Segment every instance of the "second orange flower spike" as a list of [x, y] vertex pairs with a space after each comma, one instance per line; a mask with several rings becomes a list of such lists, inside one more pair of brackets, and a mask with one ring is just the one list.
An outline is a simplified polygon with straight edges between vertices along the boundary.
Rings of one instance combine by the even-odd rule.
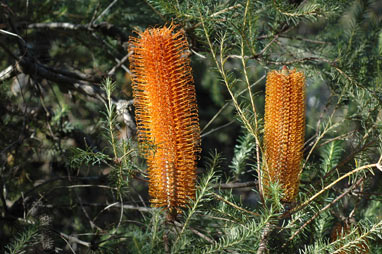
[[289, 71], [285, 65], [281, 71], [273, 71], [268, 74], [266, 83], [265, 116], [264, 139], [265, 154], [266, 164], [264, 168], [262, 178], [264, 194], [267, 195], [270, 182], [278, 182], [282, 185], [283, 192], [282, 202], [293, 202], [297, 196], [302, 162], [303, 150], [305, 131], [305, 94], [304, 89], [305, 79], [303, 73], [293, 70]]

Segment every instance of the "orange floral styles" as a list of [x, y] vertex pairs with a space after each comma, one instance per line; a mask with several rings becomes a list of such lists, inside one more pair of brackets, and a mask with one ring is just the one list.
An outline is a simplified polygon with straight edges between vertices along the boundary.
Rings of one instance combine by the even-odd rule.
[[175, 31], [175, 26], [171, 25], [168, 27], [147, 29], [143, 32], [138, 33], [138, 37], [130, 38], [129, 52], [133, 52], [129, 58], [132, 73], [133, 91], [138, 133], [138, 137], [143, 153], [147, 160], [149, 177], [149, 191], [152, 205], [156, 207], [165, 207], [172, 213], [179, 211], [179, 207], [184, 207], [195, 194], [196, 166], [197, 157], [200, 150], [200, 131], [195, 89], [188, 54], [189, 50], [187, 41], [182, 31]]
[[265, 110], [264, 142], [266, 165], [264, 168], [262, 178], [263, 189], [265, 196], [269, 191], [269, 182], [277, 182], [281, 184], [283, 191], [282, 202], [293, 202], [297, 196], [302, 162], [305, 131], [305, 93], [304, 89], [305, 79], [303, 73], [293, 70], [289, 71], [285, 65], [281, 71], [271, 71], [267, 77], [266, 87]]

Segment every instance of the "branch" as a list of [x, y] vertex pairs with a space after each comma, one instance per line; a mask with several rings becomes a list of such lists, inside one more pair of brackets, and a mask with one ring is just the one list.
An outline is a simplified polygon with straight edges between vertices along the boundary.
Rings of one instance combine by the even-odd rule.
[[[10, 36], [16, 38], [17, 38], [17, 42], [21, 51], [23, 55], [24, 54], [26, 50], [26, 43], [22, 37], [16, 33], [14, 33], [1, 29], [0, 30], [0, 34], [7, 35], [5, 36]], [[11, 28], [14, 30], [16, 30], [16, 29], [13, 24], [12, 20], [11, 19], [9, 20]]]
[[98, 99], [102, 99], [106, 98], [105, 93], [100, 87], [93, 85], [88, 82], [83, 81], [73, 78], [77, 74], [67, 72], [65, 76], [62, 72], [50, 67], [48, 67], [38, 62], [34, 58], [27, 56], [23, 56], [16, 64], [17, 69], [21, 72], [32, 76], [38, 76], [45, 79], [53, 81], [59, 84], [65, 84], [68, 88], [72, 90], [74, 89], [79, 91], [84, 94]]
[[3, 81], [5, 81], [13, 77], [17, 74], [17, 70], [16, 70], [15, 66], [11, 65], [9, 66], [5, 69], [1, 71], [0, 72], [0, 82]]
[[[119, 208], [123, 207], [123, 209], [134, 210], [142, 212], [151, 212], [155, 209], [154, 208], [146, 207], [142, 207], [131, 205], [125, 204], [121, 205], [120, 202], [115, 202], [115, 203], [108, 205], [103, 209], [105, 210], [109, 209], [112, 207]], [[84, 206], [89, 206], [104, 207], [105, 205], [106, 204], [98, 203], [83, 203]]]
[[[24, 56], [17, 62], [16, 66], [19, 71], [23, 73], [28, 74], [32, 76], [38, 76], [42, 78], [56, 82], [56, 83], [65, 85], [68, 89], [73, 90], [77, 90], [83, 94], [104, 101], [106, 98], [106, 93], [98, 86], [86, 81], [79, 79], [85, 79], [87, 77], [77, 73], [66, 71], [60, 70], [50, 67], [44, 65], [36, 61], [35, 59], [28, 56]], [[136, 126], [133, 118], [130, 113], [129, 106], [133, 105], [133, 100], [128, 101], [121, 99], [111, 98], [112, 103], [116, 105], [117, 110], [118, 114], [123, 116], [123, 119], [126, 125], [129, 129], [129, 138], [134, 134], [136, 130]]]
[[113, 2], [109, 4], [97, 18], [93, 21], [91, 22], [94, 23], [99, 19], [103, 17], [109, 10], [118, 0], [114, 0]]
[[[307, 221], [290, 237], [289, 237], [288, 241], [292, 241], [295, 237], [298, 234], [308, 225], [313, 221], [321, 214], [332, 206], [336, 203], [351, 191], [361, 183], [365, 178], [360, 178], [357, 182], [347, 189], [341, 194], [319, 211]], [[285, 242], [283, 246], [287, 245], [286, 244]]]
[[[273, 0], [273, 5], [277, 11], [279, 11], [281, 14], [292, 17], [303, 17], [307, 15], [313, 15], [319, 17], [321, 15], [322, 15], [319, 11], [320, 9], [318, 8], [314, 9], [314, 10], [301, 13], [295, 12], [290, 12], [284, 11], [277, 5], [277, 1], [275, 0]], [[300, 7], [302, 5], [301, 3]]]
[[269, 238], [269, 237], [275, 226], [270, 222], [268, 222], [265, 226], [261, 235], [259, 246], [258, 250], [257, 250], [256, 254], [268, 254], [269, 252], [268, 246]]
[[129, 40], [128, 35], [126, 34], [120, 29], [114, 25], [106, 22], [102, 22], [97, 24], [91, 23], [93, 24], [75, 24], [64, 22], [52, 22], [48, 23], [40, 23], [30, 24], [26, 27], [29, 29], [52, 29], [50, 30], [56, 29], [77, 31], [78, 30], [91, 32], [98, 31], [107, 36], [109, 36], [118, 40], [121, 45]]
[[[18, 59], [11, 51], [7, 52], [7, 53], [13, 57], [18, 60], [16, 67], [18, 71], [32, 76], [38, 76], [59, 83], [57, 84], [63, 83], [67, 85], [72, 85], [74, 89], [76, 89], [80, 91], [86, 95], [100, 99], [106, 98], [104, 92], [98, 87], [91, 84], [87, 82], [81, 81], [81, 79], [89, 79], [89, 77], [76, 73], [54, 69], [55, 68], [48, 67], [40, 63], [35, 59], [26, 53]], [[27, 50], [25, 42], [23, 38], [17, 34], [16, 34], [0, 29], [0, 34], [16, 37], [20, 43], [21, 43], [25, 50]], [[8, 68], [0, 73], [0, 80], [6, 79], [9, 75], [11, 68]]]
[[290, 211], [292, 213], [300, 210], [310, 203], [319, 196], [331, 188], [339, 182], [344, 179], [358, 172], [362, 171], [366, 169], [376, 168], [382, 171], [381, 160], [382, 162], [382, 154], [378, 162], [376, 163], [363, 166], [357, 168], [341, 176], [331, 183], [315, 194], [310, 198], [295, 208]]
[[[82, 73], [56, 69], [39, 63], [37, 60], [28, 54], [24, 39], [17, 34], [0, 29], [0, 33], [9, 36], [16, 37], [21, 45], [24, 47], [25, 53], [19, 58], [10, 51], [8, 53], [17, 60], [16, 67], [18, 71], [29, 75], [33, 77], [38, 76], [45, 79], [53, 81], [59, 84], [64, 84], [69, 90], [77, 90], [86, 95], [104, 101], [106, 97], [106, 93], [97, 85], [90, 83], [97, 81], [91, 77]], [[76, 30], [84, 29], [85, 30], [92, 31], [96, 29], [100, 30], [104, 34], [116, 37], [121, 43], [128, 40], [128, 38], [121, 30], [109, 23], [92, 24], [88, 26], [82, 25], [76, 25], [69, 23], [38, 23], [29, 25], [28, 28], [47, 28], [52, 29], [56, 28]], [[130, 112], [127, 107], [133, 103], [125, 100], [118, 100], [112, 97], [112, 102], [123, 117], [125, 123], [128, 128], [128, 138], [135, 134], [136, 130], [136, 126], [133, 118], [130, 114]], [[0, 81], [5, 80], [17, 74], [14, 67], [8, 67], [8, 68], [0, 72]], [[111, 74], [128, 59], [128, 54], [109, 72]]]
[[323, 62], [328, 63], [332, 65], [334, 61], [331, 61], [327, 59], [319, 57], [303, 57], [305, 58], [301, 58], [289, 61], [281, 62], [283, 61], [268, 61], [266, 62], [278, 65], [289, 65], [297, 63], [305, 62], [309, 61], [314, 62]]
[[[228, 11], [230, 11], [237, 8], [242, 8], [244, 7], [240, 4], [236, 4], [236, 5], [231, 6], [216, 12], [210, 15], [209, 14], [209, 18], [214, 18]], [[200, 26], [201, 24], [202, 26], [202, 22], [200, 22], [192, 26], [192, 29], [196, 29], [195, 28]]]
[[254, 216], [259, 216], [261, 215], [255, 212], [250, 211], [243, 208], [227, 200], [223, 197], [215, 193], [212, 194], [216, 197], [216, 198], [233, 207], [246, 213], [250, 214]]
[[[34, 77], [38, 76], [45, 79], [50, 80], [62, 85], [65, 85], [68, 90], [77, 90], [85, 95], [104, 101], [106, 97], [105, 93], [99, 86], [91, 83], [101, 82], [99, 80], [80, 72], [74, 72], [57, 69], [44, 65], [40, 63], [28, 53], [25, 41], [19, 34], [0, 29], [0, 34], [7, 36], [13, 37], [17, 39], [23, 53], [21, 57], [18, 57], [5, 47], [5, 45], [0, 44], [1, 47], [5, 49], [5, 51], [17, 61], [16, 67], [11, 66], [0, 72], [0, 81], [6, 80], [16, 75], [18, 71]], [[53, 23], [41, 23], [31, 24], [25, 27], [32, 29], [60, 29], [77, 31], [82, 30], [90, 32], [99, 31], [106, 35], [117, 39], [122, 46], [124, 42], [128, 41], [128, 36], [115, 26], [111, 24], [104, 22], [97, 24], [92, 23], [87, 25], [66, 23], [51, 22]], [[132, 104], [132, 101], [120, 100], [112, 98], [112, 103], [115, 104], [128, 129], [127, 136], [130, 137], [134, 135], [136, 131], [136, 126], [133, 117], [130, 115], [131, 111], [128, 107]], [[128, 58], [127, 54], [121, 61], [117, 60], [117, 65], [113, 67], [109, 74], [113, 75], [117, 68], [119, 68]]]
[[[83, 241], [76, 237], [69, 235], [67, 235], [61, 232], [57, 232], [61, 238], [62, 237], [63, 239], [67, 239], [68, 241], [77, 243], [86, 247], [91, 247], [91, 243]], [[69, 244], [70, 246], [70, 243], [66, 241], [68, 245]]]
[[225, 189], [242, 188], [250, 187], [254, 187], [258, 185], [258, 181], [249, 181], [247, 182], [232, 183], [221, 184], [216, 186], [216, 188]]
[[[197, 230], [191, 227], [188, 228], [192, 231], [192, 232], [200, 237], [211, 244], [215, 243], [214, 242], [214, 240]], [[175, 220], [174, 223], [177, 227], [182, 228], [183, 226], [184, 225], [179, 222]]]
[[[120, 60], [117, 60], [117, 65], [114, 66], [108, 73], [109, 77], [110, 76], [114, 75], [115, 71], [120, 67], [127, 61], [129, 57], [132, 52], [127, 54]], [[130, 75], [132, 73], [128, 70], [126, 70], [129, 72]]]
[[17, 34], [1, 29], [0, 28], [0, 33], [6, 35], [15, 37], [21, 42], [24, 47], [25, 47], [26, 43], [22, 37]]

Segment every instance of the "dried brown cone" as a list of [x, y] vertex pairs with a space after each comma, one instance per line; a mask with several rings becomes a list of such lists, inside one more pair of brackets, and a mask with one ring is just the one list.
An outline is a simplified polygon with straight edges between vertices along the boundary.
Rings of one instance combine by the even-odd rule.
[[175, 26], [148, 29], [143, 32], [138, 33], [138, 37], [131, 37], [129, 51], [133, 53], [129, 57], [132, 74], [134, 101], [138, 133], [138, 137], [143, 153], [147, 160], [149, 177], [149, 192], [152, 205], [156, 207], [165, 207], [172, 213], [179, 211], [179, 207], [184, 207], [195, 194], [196, 166], [197, 157], [200, 150], [200, 131], [195, 89], [188, 54], [188, 43], [182, 31], [175, 31]]
[[304, 88], [305, 80], [303, 73], [293, 70], [289, 71], [285, 65], [281, 71], [271, 71], [267, 77], [266, 88], [265, 111], [264, 143], [266, 164], [263, 168], [262, 177], [263, 192], [266, 197], [269, 193], [269, 188], [270, 182], [278, 182], [282, 187], [283, 191], [282, 202], [293, 202], [298, 194], [299, 180], [302, 162], [305, 131], [305, 92]]
[[[331, 231], [330, 240], [330, 242], [333, 242], [341, 238], [346, 237], [346, 235], [350, 233], [351, 229], [350, 225], [346, 222], [342, 223], [341, 222], [337, 222], [334, 226]], [[346, 250], [348, 251], [342, 250], [337, 253], [339, 254], [367, 254], [369, 253], [369, 249], [366, 242], [362, 242], [364, 243], [359, 243], [352, 248], [352, 250]], [[337, 248], [338, 249], [342, 248], [344, 246], [338, 245]]]

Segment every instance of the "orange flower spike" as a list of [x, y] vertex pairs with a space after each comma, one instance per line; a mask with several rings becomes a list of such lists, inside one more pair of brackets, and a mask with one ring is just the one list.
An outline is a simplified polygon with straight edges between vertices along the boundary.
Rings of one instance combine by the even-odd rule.
[[200, 131], [195, 89], [188, 54], [188, 44], [183, 32], [175, 30], [174, 25], [168, 27], [147, 29], [136, 37], [130, 38], [129, 52], [133, 52], [129, 58], [131, 66], [135, 107], [138, 133], [138, 139], [143, 149], [143, 153], [147, 160], [149, 177], [149, 191], [152, 205], [156, 207], [165, 207], [172, 213], [179, 211], [179, 207], [184, 207], [195, 194], [196, 162], [200, 148]]
[[266, 166], [263, 171], [263, 185], [265, 196], [270, 182], [278, 182], [282, 185], [283, 191], [283, 196], [282, 201], [287, 202], [293, 202], [297, 196], [302, 162], [305, 131], [305, 94], [304, 89], [305, 79], [303, 73], [293, 70], [289, 71], [285, 65], [281, 71], [272, 71], [267, 75], [266, 90], [265, 115], [264, 139]]

